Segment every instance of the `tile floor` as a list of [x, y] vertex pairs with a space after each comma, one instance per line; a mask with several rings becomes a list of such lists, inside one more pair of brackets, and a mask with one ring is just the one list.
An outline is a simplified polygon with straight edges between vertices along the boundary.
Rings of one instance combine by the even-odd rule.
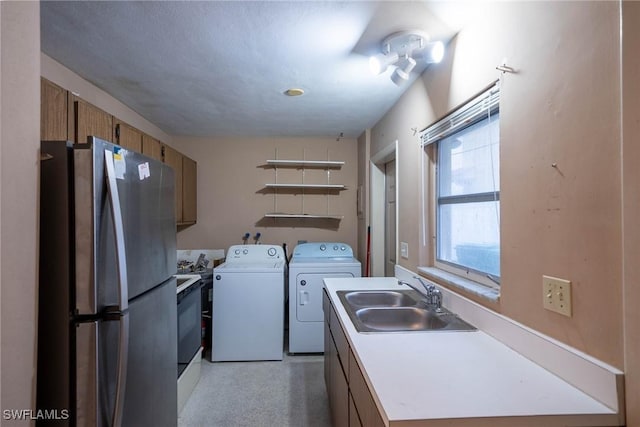
[[179, 417], [178, 427], [284, 427], [288, 426], [303, 427], [331, 427], [330, 417], [324, 379], [323, 367], [324, 359], [322, 355], [300, 355], [292, 356], [285, 354], [284, 361], [252, 362], [224, 362], [212, 363], [203, 358], [200, 379]]

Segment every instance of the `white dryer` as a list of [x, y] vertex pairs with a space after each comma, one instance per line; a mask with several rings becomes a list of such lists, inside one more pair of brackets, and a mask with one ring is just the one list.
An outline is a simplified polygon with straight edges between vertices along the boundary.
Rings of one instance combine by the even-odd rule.
[[279, 245], [234, 245], [229, 248], [224, 263], [214, 268], [212, 328], [212, 361], [282, 360], [284, 345], [285, 277], [286, 270], [284, 250]]
[[361, 264], [353, 255], [352, 248], [347, 244], [336, 242], [301, 243], [295, 247], [289, 266], [289, 353], [312, 353], [324, 351], [324, 336], [322, 298], [324, 283], [323, 278], [348, 278], [361, 276]]

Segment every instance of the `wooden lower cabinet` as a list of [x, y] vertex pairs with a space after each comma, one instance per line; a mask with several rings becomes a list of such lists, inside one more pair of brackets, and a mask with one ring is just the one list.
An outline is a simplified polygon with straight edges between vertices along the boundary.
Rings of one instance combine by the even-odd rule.
[[334, 427], [384, 427], [384, 423], [366, 383], [356, 360], [349, 346], [339, 321], [325, 291], [323, 297], [323, 308], [325, 312], [325, 366], [325, 380], [331, 413], [331, 420]]
[[349, 394], [349, 426], [352, 427], [364, 427], [360, 420], [359, 415], [356, 408], [351, 394]]
[[369, 389], [365, 381], [362, 373], [352, 352], [350, 350], [349, 355], [350, 363], [349, 386], [350, 391], [354, 406], [357, 410], [360, 422], [362, 426], [373, 427], [384, 427], [384, 423]]

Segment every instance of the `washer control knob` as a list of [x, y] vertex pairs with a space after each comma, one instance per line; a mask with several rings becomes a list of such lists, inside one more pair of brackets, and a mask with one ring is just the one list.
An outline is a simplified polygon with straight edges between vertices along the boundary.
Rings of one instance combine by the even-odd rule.
[[245, 249], [241, 252], [245, 255], [249, 254], [248, 253], [248, 249]]
[[320, 246], [320, 250], [323, 251], [327, 250], [326, 249], [326, 245], [322, 244]]
[[276, 254], [276, 249], [274, 248], [269, 248], [267, 252], [269, 256], [275, 256]]
[[302, 285], [300, 286], [305, 286], [306, 284], [306, 280], [301, 280], [300, 284]]
[[237, 255], [241, 254], [240, 253], [240, 250], [238, 249], [237, 249], [233, 252]]

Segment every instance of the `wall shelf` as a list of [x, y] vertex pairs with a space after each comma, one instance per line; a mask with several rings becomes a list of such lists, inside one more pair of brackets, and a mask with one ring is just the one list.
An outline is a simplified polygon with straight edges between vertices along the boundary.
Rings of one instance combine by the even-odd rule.
[[284, 184], [272, 183], [268, 183], [264, 185], [267, 188], [297, 189], [326, 189], [341, 190], [346, 189], [346, 186], [341, 184], [297, 184], [299, 183], [293, 184]]
[[[332, 170], [340, 169], [345, 165], [345, 161], [329, 160], [329, 154], [327, 150], [327, 160], [306, 160], [303, 149], [303, 159], [278, 159], [278, 153], [276, 148], [275, 159], [266, 160], [267, 166], [274, 169], [274, 182], [264, 184], [265, 188], [273, 192], [274, 201], [273, 212], [264, 214], [264, 218], [279, 219], [312, 220], [309, 224], [322, 223], [324, 219], [334, 223], [343, 219], [343, 215], [331, 214], [330, 201], [332, 197], [337, 197], [340, 191], [347, 189], [344, 184], [331, 184], [331, 174]], [[292, 206], [291, 201], [297, 201], [293, 205], [299, 204], [299, 212], [280, 212], [278, 208], [279, 197], [281, 206], [283, 201], [288, 202], [289, 210]], [[304, 213], [308, 210], [318, 211], [318, 197], [324, 196], [326, 200], [326, 212]], [[316, 208], [309, 209], [305, 204], [305, 198], [313, 198], [309, 199]], [[326, 170], [326, 177], [323, 177], [322, 169]], [[279, 182], [285, 176], [285, 183]], [[309, 184], [308, 180], [314, 181]]]
[[303, 160], [277, 160], [273, 159], [271, 160], [267, 160], [267, 164], [271, 166], [292, 167], [320, 168], [340, 168], [346, 163], [343, 161], [325, 161]]
[[285, 218], [308, 219], [325, 219], [340, 220], [344, 217], [340, 215], [333, 215], [311, 214], [300, 214], [278, 213], [268, 213], [263, 216], [266, 218]]

